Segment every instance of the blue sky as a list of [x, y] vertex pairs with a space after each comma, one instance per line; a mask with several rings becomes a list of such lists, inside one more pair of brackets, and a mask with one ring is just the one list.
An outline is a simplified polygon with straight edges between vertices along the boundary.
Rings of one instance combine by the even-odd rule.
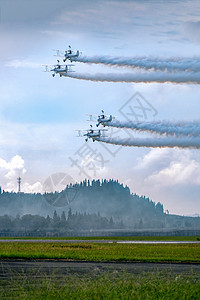
[[[87, 169], [87, 175], [91, 178], [118, 178], [122, 182], [129, 185], [132, 191], [149, 197], [156, 202], [160, 201], [172, 213], [191, 215], [195, 213], [200, 214], [200, 155], [198, 150], [131, 148], [120, 148], [110, 145], [104, 147], [100, 144], [90, 142], [87, 151], [81, 154], [79, 150], [85, 146], [84, 140], [76, 137], [75, 129], [85, 129], [89, 125], [85, 113], [99, 113], [102, 108], [107, 112], [121, 117], [119, 110], [137, 91], [158, 111], [156, 117], [148, 116], [148, 120], [199, 120], [199, 86], [190, 84], [145, 84], [92, 82], [68, 78], [52, 77], [50, 73], [42, 72], [42, 64], [54, 64], [57, 60], [52, 49], [65, 49], [70, 43], [75, 51], [79, 49], [86, 55], [139, 56], [174, 57], [193, 57], [199, 55], [200, 41], [200, 5], [198, 1], [96, 1], [42, 0], [38, 1], [14, 0], [0, 0], [0, 37], [1, 41], [0, 56], [1, 69], [0, 74], [0, 175], [2, 187], [8, 190], [16, 190], [16, 176], [22, 175], [22, 191], [41, 191], [43, 183], [48, 176], [56, 172], [64, 172], [71, 175], [77, 182], [86, 176], [80, 173], [77, 166], [71, 166], [71, 159], [77, 159], [79, 167]], [[83, 72], [103, 71], [104, 67], [76, 63], [74, 69]], [[101, 157], [101, 161], [97, 161], [97, 154]], [[88, 150], [91, 155], [88, 159]]]

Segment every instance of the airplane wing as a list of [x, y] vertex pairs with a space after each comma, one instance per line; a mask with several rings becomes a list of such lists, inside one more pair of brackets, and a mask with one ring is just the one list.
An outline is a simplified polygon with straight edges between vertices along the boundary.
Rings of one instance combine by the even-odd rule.
[[[117, 116], [115, 116], [111, 115], [112, 117], [112, 119], [116, 119]], [[106, 118], [110, 118], [110, 115], [107, 115], [106, 114]]]
[[87, 115], [89, 119], [86, 121], [97, 122], [97, 119], [98, 115], [92, 114], [85, 114]]
[[57, 53], [55, 54], [53, 55], [55, 56], [64, 57], [65, 50], [61, 49], [51, 49]]
[[42, 72], [50, 72], [50, 69], [51, 65], [42, 65], [43, 68], [44, 66], [44, 71]]
[[75, 130], [77, 133], [78, 134], [77, 137], [83, 137], [83, 133], [81, 132], [84, 130]]

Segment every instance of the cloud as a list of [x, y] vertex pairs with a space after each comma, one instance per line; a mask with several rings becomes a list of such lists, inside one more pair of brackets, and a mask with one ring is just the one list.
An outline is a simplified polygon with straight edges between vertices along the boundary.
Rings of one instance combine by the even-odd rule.
[[73, 29], [74, 28], [80, 27], [80, 29], [84, 28], [84, 31], [87, 27], [91, 31], [101, 34], [101, 33], [109, 30], [109, 33], [117, 32], [121, 31], [128, 26], [130, 27], [134, 22], [135, 25], [135, 20], [134, 16], [138, 16], [139, 15], [143, 16], [145, 12], [149, 10], [148, 5], [134, 2], [127, 1], [123, 2], [115, 1], [98, 1], [94, 2], [89, 2], [82, 6], [82, 3], [74, 9], [66, 8], [68, 9], [63, 9], [61, 13], [56, 15], [54, 19], [51, 23], [53, 25], [66, 25]]
[[[2, 183], [4, 183], [4, 190], [7, 191], [11, 192], [13, 191], [17, 191], [17, 177], [23, 175], [27, 172], [24, 166], [25, 164], [24, 159], [19, 155], [15, 155], [9, 161], [3, 160], [5, 159], [0, 158], [0, 173], [2, 176]], [[21, 191], [25, 192], [26, 193], [39, 193], [43, 191], [43, 185], [38, 181], [32, 184], [25, 182], [24, 183], [22, 179], [21, 187]]]
[[6, 63], [5, 64], [6, 67], [21, 68], [30, 68], [32, 69], [41, 68], [41, 64], [25, 59], [15, 59], [10, 61], [9, 61]]
[[145, 180], [146, 183], [151, 184], [154, 186], [160, 186], [167, 187], [179, 185], [199, 185], [200, 183], [200, 163], [189, 157], [188, 156], [184, 157], [183, 156], [179, 158], [170, 162], [168, 166], [165, 167], [160, 170], [155, 172], [147, 177]]
[[200, 21], [195, 21], [197, 22], [187, 22], [184, 27], [184, 32], [187, 38], [195, 43], [200, 43]]
[[21, 188], [24, 193], [42, 193], [44, 192], [43, 187], [43, 186], [39, 181], [33, 184], [30, 184], [26, 182], [22, 184], [22, 188]]
[[142, 158], [138, 159], [138, 163], [135, 168], [136, 171], [143, 174], [143, 179], [146, 185], [151, 188], [156, 189], [154, 188], [176, 186], [179, 190], [180, 185], [191, 186], [200, 184], [200, 164], [194, 157], [194, 153], [189, 150], [169, 149], [153, 149], [146, 153]]
[[137, 163], [136, 169], [147, 168], [151, 167], [151, 166], [156, 164], [156, 165], [161, 163], [167, 159], [172, 151], [170, 151], [172, 150], [167, 148], [159, 149], [161, 148], [157, 148], [149, 151], [143, 158], [139, 158], [138, 161], [138, 165]]
[[11, 179], [19, 175], [19, 173], [24, 174], [26, 173], [26, 169], [24, 167], [24, 161], [21, 156], [17, 155], [13, 156], [9, 162], [1, 158], [0, 159], [0, 170], [6, 172], [5, 177], [5, 178], [10, 179]]

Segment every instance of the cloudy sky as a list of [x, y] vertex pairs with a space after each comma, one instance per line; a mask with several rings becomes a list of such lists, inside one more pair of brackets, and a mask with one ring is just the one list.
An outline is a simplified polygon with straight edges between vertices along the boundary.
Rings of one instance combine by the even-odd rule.
[[[88, 125], [86, 113], [98, 114], [102, 108], [109, 114], [114, 114], [123, 120], [126, 108], [139, 98], [145, 107], [151, 107], [147, 115], [139, 114], [139, 121], [163, 120], [172, 121], [185, 120], [190, 121], [199, 120], [200, 103], [199, 98], [200, 86], [192, 84], [151, 83], [146, 84], [93, 82], [68, 78], [52, 77], [50, 73], [43, 72], [42, 64], [53, 64], [57, 62], [52, 49], [66, 49], [70, 43], [74, 50], [80, 49], [84, 55], [110, 55], [119, 57], [130, 56], [177, 57], [187, 57], [191, 58], [199, 56], [200, 42], [200, 1], [107, 1], [37, 0], [33, 1], [21, 0], [0, 0], [0, 36], [1, 42], [0, 55], [0, 185], [6, 190], [17, 191], [17, 176], [22, 176], [22, 191], [27, 192], [43, 191], [43, 182], [52, 174], [62, 172], [72, 176], [75, 181], [87, 178], [114, 178], [129, 186], [132, 192], [150, 197], [154, 201], [163, 203], [165, 209], [171, 213], [189, 215], [200, 214], [200, 155], [198, 150], [135, 148], [129, 148], [90, 142], [86, 144], [82, 138], [76, 138], [76, 129], [87, 129]], [[87, 73], [99, 71], [107, 73], [108, 67], [75, 63], [74, 70]], [[131, 134], [124, 131], [124, 135]]]

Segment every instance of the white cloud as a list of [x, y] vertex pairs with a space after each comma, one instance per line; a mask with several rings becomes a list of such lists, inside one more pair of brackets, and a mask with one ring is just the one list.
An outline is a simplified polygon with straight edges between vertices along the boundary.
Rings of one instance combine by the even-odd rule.
[[32, 185], [26, 182], [23, 184], [22, 185], [22, 191], [25, 193], [42, 193], [44, 192], [43, 187], [43, 186], [39, 181], [33, 184]]
[[139, 158], [138, 161], [138, 165], [135, 167], [138, 169], [143, 168], [147, 168], [151, 167], [151, 166], [161, 162], [164, 160], [166, 160], [167, 156], [168, 158], [171, 152], [171, 149], [165, 148], [156, 148], [151, 150], [142, 158]]
[[153, 149], [143, 156], [142, 158], [138, 159], [138, 163], [135, 169], [138, 173], [143, 175], [142, 176], [146, 186], [150, 189], [156, 189], [154, 188], [176, 186], [180, 189], [180, 185], [191, 186], [200, 184], [200, 163], [195, 158], [195, 152], [192, 152], [189, 150], [169, 149]]
[[155, 172], [147, 177], [145, 180], [146, 183], [151, 184], [154, 186], [173, 186], [182, 184], [183, 185], [199, 185], [200, 183], [200, 163], [191, 158], [186, 156], [186, 157], [181, 156], [179, 159], [177, 156], [177, 159], [170, 162], [168, 166], [165, 167], [160, 170]]
[[8, 61], [5, 65], [6, 67], [19, 68], [29, 68], [33, 69], [37, 68], [41, 68], [41, 64], [37, 63], [38, 62], [31, 61], [27, 59], [13, 59], [15, 60]]
[[21, 156], [17, 155], [13, 156], [9, 162], [1, 158], [0, 159], [0, 170], [2, 171], [6, 171], [5, 177], [8, 179], [12, 179], [14, 177], [18, 176], [20, 172], [22, 174], [26, 173], [26, 169], [24, 167], [24, 161]]
[[[3, 160], [5, 159], [0, 158], [0, 173], [2, 176], [2, 183], [4, 183], [4, 190], [10, 192], [17, 191], [17, 177], [22, 175], [26, 173], [26, 170], [24, 166], [25, 164], [24, 159], [19, 155], [15, 155], [9, 161]], [[21, 187], [21, 191], [25, 192], [26, 193], [38, 193], [43, 191], [43, 186], [38, 180], [37, 182], [33, 184], [29, 184], [28, 182], [23, 182], [22, 180]]]

